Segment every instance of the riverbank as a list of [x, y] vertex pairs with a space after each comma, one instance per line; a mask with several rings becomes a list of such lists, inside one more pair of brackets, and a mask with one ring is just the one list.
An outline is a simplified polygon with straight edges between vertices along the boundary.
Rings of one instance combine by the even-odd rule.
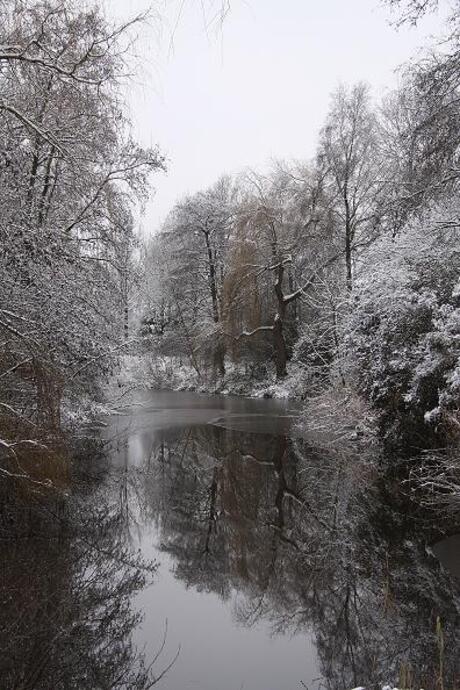
[[119, 369], [111, 379], [106, 390], [109, 400], [132, 388], [144, 388], [156, 390], [169, 390], [263, 398], [302, 400], [306, 398], [309, 387], [307, 372], [299, 365], [292, 366], [287, 377], [281, 381], [276, 380], [275, 367], [269, 363], [256, 371], [247, 366], [227, 363], [223, 378], [211, 370], [198, 371], [178, 358], [144, 354], [146, 355], [127, 355], [122, 358]]
[[352, 455], [363, 454], [368, 458], [375, 457], [378, 444], [376, 416], [362, 398], [351, 388], [342, 386], [325, 389], [314, 385], [306, 370], [295, 364], [291, 366], [287, 377], [280, 381], [276, 380], [275, 370], [268, 367], [263, 371], [253, 372], [228, 364], [224, 378], [217, 377], [211, 372], [199, 373], [176, 358], [147, 355], [127, 355], [122, 358], [119, 368], [105, 387], [103, 401], [96, 404], [92, 402], [85, 415], [90, 420], [96, 415], [106, 415], [128, 407], [132, 398], [139, 390], [189, 392], [212, 395], [291, 401], [299, 405], [299, 416], [296, 427], [301, 436], [308, 439], [315, 447]]

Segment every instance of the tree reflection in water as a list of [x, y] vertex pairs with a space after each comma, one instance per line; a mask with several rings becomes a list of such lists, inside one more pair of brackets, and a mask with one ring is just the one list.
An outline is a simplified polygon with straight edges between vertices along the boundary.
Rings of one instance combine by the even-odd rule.
[[[147, 663], [132, 643], [131, 636], [142, 616], [133, 610], [132, 601], [134, 594], [144, 587], [151, 578], [156, 566], [133, 554], [127, 540], [121, 501], [113, 500], [115, 491], [108, 491], [107, 483], [91, 482], [77, 495], [64, 502], [62, 497], [49, 495], [27, 496], [22, 512], [20, 508], [24, 495], [18, 497], [17, 486], [2, 486], [0, 578], [1, 622], [0, 635], [0, 687], [17, 690], [67, 690], [89, 688], [96, 690], [116, 689], [145, 690], [155, 684], [158, 664]], [[20, 530], [12, 539], [11, 525], [17, 511], [21, 511]]]
[[[305, 441], [227, 430], [212, 425], [164, 433], [143, 447], [139, 465], [129, 465], [129, 438], [119, 437], [110, 447], [111, 469], [64, 504], [58, 500], [43, 498], [14, 521], [18, 505], [1, 496], [0, 533], [2, 539], [0, 593], [3, 620], [0, 632], [0, 688], [49, 690], [129, 688], [146, 690], [169, 664], [165, 655], [146, 661], [131, 640], [141, 620], [133, 604], [135, 594], [145, 587], [156, 567], [136, 555], [134, 532], [154, 523], [163, 548], [173, 559], [176, 577], [186, 585], [234, 601], [237, 621], [250, 627], [262, 619], [270, 621], [274, 633], [298, 632], [315, 637], [325, 689], [346, 690], [359, 685], [380, 689], [383, 682], [400, 680], [400, 687], [454, 690], [459, 687], [460, 659], [460, 588], [425, 547], [442, 535], [433, 520], [421, 519], [395, 482], [384, 476], [360, 452], [342, 455], [309, 447]], [[6, 539], [15, 523], [28, 527], [14, 541]]]
[[357, 454], [352, 457], [310, 449], [304, 441], [237, 432], [208, 426], [184, 432], [155, 446], [138, 478], [137, 490], [142, 504], [143, 519], [160, 525], [162, 548], [174, 557], [176, 576], [192, 587], [218, 594], [225, 599], [238, 591], [237, 620], [250, 626], [262, 618], [269, 619], [275, 632], [312, 631], [315, 637], [325, 686], [334, 690], [356, 687], [379, 688], [391, 678], [409, 687], [458, 688], [460, 669], [460, 586], [442, 569], [425, 545], [442, 536], [435, 525], [422, 521], [398, 487]]

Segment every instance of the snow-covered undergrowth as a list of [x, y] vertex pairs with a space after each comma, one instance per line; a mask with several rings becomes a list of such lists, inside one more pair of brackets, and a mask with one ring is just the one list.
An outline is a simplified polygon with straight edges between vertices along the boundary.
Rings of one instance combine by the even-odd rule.
[[63, 399], [61, 409], [61, 419], [62, 429], [72, 437], [75, 438], [86, 434], [85, 430], [89, 426], [93, 427], [95, 420], [105, 415], [113, 413], [119, 410], [122, 405], [122, 400], [123, 396], [119, 393], [115, 396], [112, 384], [110, 394], [106, 396], [106, 390], [102, 394], [103, 399], [97, 400], [89, 395], [67, 396]]
[[[418, 688], [408, 688], [403, 686], [399, 687], [393, 686], [391, 683], [390, 685], [386, 684], [386, 685], [381, 686], [381, 690], [419, 690]], [[358, 686], [352, 689], [353, 690], [367, 690], [369, 689], [364, 686]], [[423, 690], [421, 687], [420, 690]]]
[[460, 239], [458, 231], [459, 201], [454, 197], [432, 207], [423, 219], [414, 218], [396, 238], [386, 234], [369, 249], [358, 270], [354, 288], [353, 308], [343, 327], [349, 379], [355, 380], [360, 391], [381, 414], [382, 432], [392, 442], [404, 439], [407, 446], [420, 446], [420, 437], [426, 441], [429, 434], [437, 434], [433, 442], [458, 440], [460, 433]]
[[122, 358], [119, 369], [111, 378], [105, 389], [106, 397], [111, 403], [127, 395], [131, 390], [140, 388], [177, 390], [256, 397], [268, 397], [282, 399], [304, 399], [308, 392], [308, 379], [305, 370], [298, 364], [292, 365], [286, 378], [281, 381], [276, 380], [274, 368], [270, 364], [261, 371], [255, 373], [247, 367], [226, 363], [226, 372], [223, 378], [211, 370], [205, 370], [198, 372], [188, 364], [175, 357], [168, 357], [149, 354], [142, 355], [127, 355]]
[[377, 435], [377, 417], [365, 400], [349, 387], [337, 387], [330, 387], [316, 395], [307, 397], [303, 410], [301, 425], [303, 434], [318, 448], [324, 448], [343, 451], [348, 455], [358, 453], [361, 458], [375, 459], [375, 455], [379, 445]]

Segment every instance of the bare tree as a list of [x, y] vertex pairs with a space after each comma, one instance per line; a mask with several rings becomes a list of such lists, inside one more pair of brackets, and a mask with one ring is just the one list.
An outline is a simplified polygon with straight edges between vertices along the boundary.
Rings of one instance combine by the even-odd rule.
[[342, 86], [333, 94], [331, 108], [321, 133], [318, 154], [318, 165], [324, 176], [325, 184], [330, 196], [330, 202], [337, 233], [343, 243], [347, 289], [352, 290], [354, 256], [358, 250], [366, 245], [375, 238], [379, 225], [379, 202], [382, 192], [382, 172], [379, 165], [377, 130], [376, 118], [370, 108], [368, 87], [364, 84], [358, 84], [348, 91]]
[[321, 190], [322, 181], [308, 171], [304, 171], [305, 179], [298, 178], [283, 171], [279, 171], [269, 178], [250, 173], [248, 180], [252, 194], [240, 212], [240, 242], [242, 235], [256, 243], [258, 249], [256, 262], [245, 267], [246, 275], [241, 285], [243, 291], [249, 279], [272, 276], [271, 290], [274, 300], [272, 324], [262, 324], [249, 331], [245, 330], [235, 336], [239, 339], [252, 337], [261, 332], [270, 332], [272, 336], [275, 365], [277, 378], [283, 378], [287, 372], [288, 350], [285, 331], [289, 311], [306, 296], [319, 277], [340, 258], [341, 253], [324, 233], [325, 228], [321, 216], [322, 195]]
[[[235, 196], [237, 192], [233, 182], [230, 178], [222, 178], [211, 188], [187, 198], [175, 206], [166, 223], [164, 234], [170, 244], [169, 253], [171, 261], [170, 270], [171, 278], [175, 277], [174, 300], [180, 312], [180, 320], [188, 319], [196, 323], [206, 335], [203, 346], [213, 353], [214, 365], [222, 377], [225, 372], [225, 342], [223, 332], [224, 311], [223, 296], [223, 288], [227, 266], [227, 253], [235, 210]], [[171, 281], [167, 282], [166, 288], [171, 287]]]

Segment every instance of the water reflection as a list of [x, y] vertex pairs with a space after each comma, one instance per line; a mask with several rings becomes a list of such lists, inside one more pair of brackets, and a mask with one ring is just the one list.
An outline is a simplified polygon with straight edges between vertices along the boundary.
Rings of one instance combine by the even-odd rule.
[[[13, 690], [71, 690], [120, 688], [134, 690], [145, 690], [151, 687], [156, 673], [161, 674], [159, 664], [152, 668], [133, 644], [132, 634], [141, 621], [141, 614], [133, 609], [133, 596], [152, 579], [157, 566], [132, 552], [123, 535], [121, 504], [110, 500], [106, 482], [103, 490], [91, 481], [81, 485], [75, 495], [64, 503], [61, 495], [44, 494], [36, 496], [34, 502], [29, 501], [28, 512], [21, 515], [21, 533], [12, 538], [11, 521], [3, 512], [1, 523], [2, 547], [0, 559], [0, 590], [1, 612], [0, 641], [0, 687]], [[8, 505], [11, 514], [19, 509], [17, 495], [14, 504], [3, 487], [3, 506]]]
[[[456, 690], [460, 676], [460, 581], [443, 568], [428, 546], [440, 539], [446, 526], [419, 514], [395, 480], [384, 476], [369, 460], [369, 454], [333, 452], [315, 448], [289, 430], [290, 411], [270, 403], [268, 417], [261, 417], [262, 403], [233, 402], [220, 406], [204, 396], [194, 401], [176, 396], [166, 411], [164, 398], [142, 401], [137, 413], [112, 418], [105, 430], [105, 460], [100, 468], [91, 452], [86, 454], [92, 477], [63, 507], [52, 503], [41, 506], [41, 515], [52, 514], [48, 527], [32, 511], [29, 528], [17, 540], [4, 541], [0, 557], [2, 616], [0, 635], [0, 687], [20, 689], [148, 688], [182, 649], [177, 662], [157, 684], [158, 690], [295, 690], [345, 690], [361, 685], [370, 690], [388, 682], [407, 688]], [[7, 536], [6, 511], [0, 514], [0, 534]], [[159, 658], [166, 618], [170, 618], [167, 640]]]
[[[398, 488], [363, 461], [309, 448], [306, 441], [237, 431], [213, 426], [199, 426], [157, 436], [154, 444], [148, 433], [137, 437], [145, 457], [137, 476], [137, 493], [142, 495], [140, 519], [144, 525], [156, 524], [156, 533], [150, 536], [171, 560], [176, 578], [187, 588], [215, 594], [232, 605], [236, 625], [253, 626], [264, 620], [275, 634], [300, 634], [315, 641], [318, 658], [285, 670], [285, 687], [302, 687], [301, 680], [321, 677], [322, 687], [347, 689], [360, 685], [377, 689], [387, 682], [405, 683], [405, 687], [438, 688], [442, 672], [444, 687], [457, 687], [460, 670], [459, 652], [460, 592], [457, 584], [425, 545], [440, 536], [435, 526], [422, 522]], [[225, 681], [219, 688], [238, 687]], [[254, 681], [252, 688], [267, 687]], [[135, 457], [143, 456], [138, 445]]]

